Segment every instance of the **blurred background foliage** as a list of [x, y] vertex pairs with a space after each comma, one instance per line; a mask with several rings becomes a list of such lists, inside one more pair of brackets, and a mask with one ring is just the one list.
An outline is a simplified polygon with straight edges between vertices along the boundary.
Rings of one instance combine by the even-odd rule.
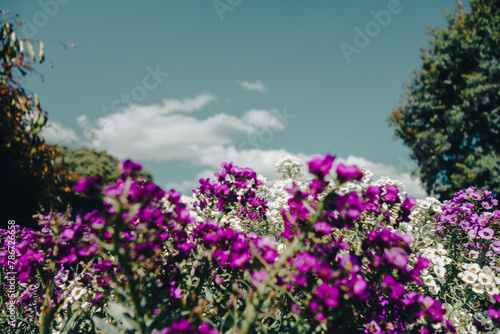
[[[16, 36], [15, 24], [6, 20], [1, 23], [0, 38], [0, 62], [1, 66], [0, 81], [0, 228], [6, 228], [8, 220], [14, 220], [23, 227], [38, 228], [38, 223], [32, 216], [38, 212], [47, 214], [50, 210], [65, 212], [69, 204], [72, 214], [85, 212], [87, 208], [95, 207], [95, 202], [99, 199], [91, 199], [73, 192], [72, 188], [79, 177], [99, 174], [104, 178], [105, 184], [115, 182], [120, 176], [117, 159], [103, 152], [98, 152], [89, 148], [72, 149], [48, 144], [40, 136], [40, 132], [47, 122], [47, 113], [42, 110], [36, 94], [29, 93], [21, 85], [18, 79], [28, 76], [33, 70], [33, 64], [45, 62], [43, 41], [36, 41]], [[152, 183], [153, 179], [151, 174], [144, 171], [139, 175]], [[21, 24], [13, 17], [16, 23]]]
[[[99, 151], [89, 148], [79, 148], [75, 149], [62, 146], [59, 149], [59, 154], [55, 161], [55, 165], [60, 168], [68, 168], [74, 171], [78, 176], [83, 177], [98, 175], [101, 175], [105, 184], [113, 183], [120, 178], [120, 171], [118, 167], [119, 160], [103, 151]], [[148, 182], [153, 182], [153, 176], [148, 171], [142, 170], [138, 173], [138, 177], [145, 178]]]
[[500, 0], [471, 0], [471, 11], [465, 11], [460, 1], [458, 11], [447, 15], [448, 27], [428, 29], [431, 40], [429, 48], [422, 48], [421, 55], [422, 67], [415, 71], [411, 83], [406, 85], [405, 94], [400, 103], [390, 115], [389, 122], [395, 129], [396, 136], [402, 139], [413, 151], [412, 157], [420, 167], [412, 173], [419, 176], [425, 189], [428, 193], [441, 199], [450, 199], [456, 191], [472, 186], [493, 191], [496, 197], [500, 192], [500, 14]]
[[[29, 227], [36, 226], [32, 215], [42, 208], [58, 210], [63, 209], [65, 200], [71, 192], [71, 185], [75, 180], [76, 176], [73, 171], [57, 167], [53, 165], [54, 160], [58, 153], [58, 148], [48, 144], [38, 135], [47, 121], [47, 114], [42, 111], [36, 94], [29, 94], [19, 83], [16, 77], [23, 77], [32, 71], [32, 64], [36, 62], [42, 63], [45, 58], [43, 52], [43, 42], [38, 42], [35, 46], [33, 41], [17, 37], [12, 23], [3, 21], [0, 32], [0, 61], [1, 65], [0, 82], [0, 185], [0, 214], [1, 218], [0, 227], [7, 227], [7, 220], [14, 220], [21, 225]], [[36, 55], [34, 46], [38, 48]]]

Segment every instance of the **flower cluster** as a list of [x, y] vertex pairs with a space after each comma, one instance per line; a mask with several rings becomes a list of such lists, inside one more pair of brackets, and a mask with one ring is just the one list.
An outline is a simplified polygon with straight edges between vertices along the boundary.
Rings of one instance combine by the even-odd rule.
[[[467, 189], [443, 205], [433, 198], [418, 200], [408, 197], [400, 182], [384, 178], [372, 182], [370, 172], [340, 163], [335, 165], [335, 156], [315, 155], [306, 165], [312, 178], [304, 180], [300, 160], [289, 156], [276, 163], [283, 179], [269, 182], [250, 169], [225, 162], [214, 180], [201, 179], [199, 187], [190, 198], [172, 190], [166, 192], [155, 185], [136, 178], [141, 165], [129, 160], [120, 163], [123, 173], [115, 184], [104, 186], [99, 176], [80, 179], [74, 190], [93, 196], [102, 194], [103, 206], [69, 220], [68, 215], [56, 213], [40, 217], [41, 232], [17, 229], [16, 266], [20, 284], [17, 307], [25, 309], [19, 330], [26, 332], [55, 333], [71, 332], [205, 333], [210, 334], [230, 332], [315, 333], [341, 332], [350, 333], [493, 333], [500, 318], [498, 263], [498, 211], [491, 211], [498, 203], [490, 193]], [[6, 232], [1, 231], [0, 271], [7, 271]]]
[[471, 187], [467, 189], [459, 191], [454, 198], [444, 203], [441, 214], [435, 217], [437, 224], [437, 231], [442, 240], [448, 240], [459, 245], [456, 251], [462, 252], [465, 257], [478, 262], [486, 261], [495, 270], [500, 271], [500, 265], [497, 261], [500, 250], [500, 241], [498, 233], [500, 232], [500, 210], [494, 210], [498, 205], [498, 200], [494, 199], [491, 192], [486, 190], [477, 193], [477, 188]]
[[266, 226], [265, 222], [267, 209], [267, 202], [263, 197], [258, 194], [262, 181], [257, 178], [257, 174], [251, 168], [241, 168], [230, 163], [221, 163], [223, 170], [215, 174], [216, 180], [204, 179], [199, 179], [200, 187], [193, 193], [196, 200], [193, 205], [199, 216], [208, 217], [213, 217], [214, 213], [218, 213], [217, 219], [220, 223], [224, 217], [228, 224], [233, 219], [245, 225], [246, 228], [263, 235], [260, 226]]
[[497, 274], [498, 255], [494, 251], [496, 238], [493, 234], [490, 239], [485, 239], [478, 233], [483, 229], [487, 238], [489, 230], [497, 231], [498, 219], [494, 217], [498, 214], [498, 210], [491, 211], [498, 203], [488, 191], [479, 192], [474, 188], [470, 188], [457, 193], [454, 199], [442, 203], [430, 197], [419, 201], [410, 216], [411, 222], [401, 227], [412, 233], [416, 240], [412, 246], [423, 256], [430, 260], [430, 267], [423, 271], [424, 290], [440, 301], [447, 310], [445, 318], [453, 323], [458, 333], [496, 333], [497, 329], [491, 319], [487, 314], [488, 309], [495, 295], [499, 293]]

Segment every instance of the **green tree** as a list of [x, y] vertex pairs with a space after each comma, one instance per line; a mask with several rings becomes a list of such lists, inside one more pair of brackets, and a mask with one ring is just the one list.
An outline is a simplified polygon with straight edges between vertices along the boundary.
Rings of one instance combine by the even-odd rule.
[[[58, 156], [55, 158], [54, 165], [61, 170], [70, 170], [74, 172], [76, 177], [70, 185], [72, 187], [76, 182], [77, 178], [99, 175], [103, 178], [103, 184], [105, 185], [116, 182], [120, 177], [121, 172], [118, 166], [119, 160], [103, 151], [97, 151], [91, 148], [80, 148], [74, 149], [63, 146], [59, 148]], [[102, 199], [98, 197], [89, 197], [82, 194], [73, 193], [66, 199], [71, 207], [71, 213], [73, 217], [78, 214], [83, 214], [102, 206]], [[152, 174], [142, 169], [137, 176], [144, 179], [148, 182], [153, 182], [153, 178]]]
[[[104, 184], [115, 183], [118, 178], [119, 180], [121, 171], [118, 167], [119, 160], [103, 151], [99, 151], [89, 148], [80, 148], [74, 149], [63, 146], [59, 148], [60, 150], [59, 155], [55, 160], [55, 165], [64, 168], [68, 168], [75, 171], [76, 174], [80, 177], [85, 177], [97, 175], [100, 175], [103, 179]], [[153, 178], [152, 174], [142, 169], [138, 174], [138, 176], [147, 180], [147, 182], [153, 182]]]
[[15, 220], [18, 224], [28, 227], [38, 227], [37, 222], [31, 217], [43, 208], [47, 210], [64, 210], [64, 199], [72, 192], [69, 186], [73, 181], [74, 175], [71, 171], [55, 167], [53, 163], [58, 151], [56, 146], [47, 145], [39, 133], [47, 121], [46, 113], [42, 111], [36, 94], [28, 94], [16, 78], [28, 75], [32, 70], [33, 62], [44, 62], [43, 42], [17, 37], [11, 22], [2, 21], [0, 30], [0, 152], [0, 227], [6, 227], [8, 220]]
[[431, 39], [429, 48], [422, 48], [421, 54], [422, 68], [415, 71], [411, 83], [406, 85], [405, 94], [400, 103], [390, 115], [389, 122], [395, 129], [396, 136], [402, 139], [413, 151], [412, 156], [420, 168], [413, 173], [419, 175], [423, 185], [428, 193], [444, 199], [451, 198], [457, 190], [471, 186], [492, 190], [497, 196], [500, 191], [500, 28], [500, 0], [471, 0], [471, 9], [465, 11], [461, 2], [458, 2], [458, 9], [452, 14], [447, 14], [448, 22], [447, 28], [439, 28], [427, 29]]

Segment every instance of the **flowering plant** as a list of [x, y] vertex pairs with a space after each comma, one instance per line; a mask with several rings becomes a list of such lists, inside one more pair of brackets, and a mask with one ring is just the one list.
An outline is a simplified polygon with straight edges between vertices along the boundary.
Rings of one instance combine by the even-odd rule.
[[445, 318], [451, 320], [459, 333], [495, 333], [494, 319], [488, 315], [489, 310], [495, 302], [495, 296], [500, 293], [498, 286], [500, 282], [498, 258], [500, 241], [498, 237], [500, 218], [500, 211], [495, 209], [498, 205], [498, 200], [494, 199], [490, 191], [477, 192], [477, 188], [472, 187], [458, 192], [454, 198], [441, 204], [437, 200], [430, 198], [418, 201], [417, 208], [412, 214], [413, 234], [420, 236], [419, 241], [413, 246], [426, 258], [430, 260], [430, 267], [423, 271], [424, 290], [441, 301], [448, 311]]
[[[315, 157], [307, 164], [312, 178], [304, 181], [298, 161], [290, 157], [281, 160], [278, 170], [284, 175], [282, 182], [268, 182], [250, 169], [223, 163], [214, 180], [203, 179], [191, 198], [171, 190], [167, 193], [155, 185], [135, 177], [142, 166], [129, 160], [119, 164], [124, 173], [116, 183], [103, 187], [100, 177], [82, 178], [75, 187], [76, 191], [102, 197], [104, 206], [69, 221], [68, 215], [56, 213], [40, 217], [41, 231], [16, 228], [15, 274], [20, 285], [14, 297], [16, 322], [8, 321], [8, 300], [2, 300], [0, 327], [27, 333], [211, 333], [326, 333], [330, 332], [361, 333], [454, 333], [456, 320], [446, 313], [449, 301], [431, 289], [426, 277], [436, 261], [451, 264], [446, 258], [429, 259], [428, 253], [419, 250], [423, 244], [431, 246], [444, 257], [449, 228], [446, 205], [436, 219], [437, 233], [433, 234], [419, 220], [428, 213], [419, 213], [418, 202], [404, 194], [401, 185], [388, 179], [372, 183], [369, 173], [339, 163], [331, 174], [335, 158], [329, 154]], [[478, 253], [478, 259], [487, 260], [493, 272], [497, 239], [485, 227], [496, 231], [497, 213], [487, 214], [488, 223], [475, 228], [478, 232], [469, 238], [485, 235], [492, 238], [454, 248], [450, 252], [470, 257], [471, 266], [475, 249], [487, 250]], [[496, 290], [491, 290], [491, 299], [478, 299], [492, 322], [499, 321], [500, 299], [495, 299]], [[2, 277], [9, 271], [8, 231], [2, 231], [0, 262]], [[487, 206], [498, 205], [491, 196], [481, 202]], [[483, 273], [481, 277], [484, 287], [490, 281], [482, 266]], [[2, 289], [7, 292], [8, 286], [2, 280]]]

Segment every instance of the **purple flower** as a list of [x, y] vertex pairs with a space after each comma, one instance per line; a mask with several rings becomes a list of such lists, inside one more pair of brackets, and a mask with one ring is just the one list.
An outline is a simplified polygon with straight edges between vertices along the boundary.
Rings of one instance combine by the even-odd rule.
[[249, 251], [241, 254], [235, 253], [234, 252], [231, 256], [230, 267], [234, 269], [235, 268], [243, 268], [245, 265], [250, 259], [250, 253]]
[[99, 245], [96, 243], [92, 243], [94, 244], [88, 244], [84, 246], [80, 249], [78, 251], [78, 255], [86, 257], [86, 256], [90, 256], [96, 254], [98, 249], [99, 249]]
[[491, 228], [487, 227], [480, 230], [479, 229], [478, 235], [483, 239], [487, 240], [492, 239], [494, 235], [494, 231]]
[[267, 278], [267, 272], [263, 270], [261, 271], [256, 271], [252, 273], [252, 277], [254, 281], [251, 283], [257, 288], [263, 284], [263, 283]]
[[97, 194], [101, 192], [103, 179], [100, 175], [96, 175], [96, 176], [80, 178], [77, 182], [73, 188], [74, 191], [80, 192], [85, 194], [88, 196], [92, 196]]
[[172, 325], [173, 334], [174, 333], [191, 333], [193, 332], [192, 327], [189, 321], [187, 320], [183, 320], [179, 321], [174, 321]]
[[199, 327], [197, 333], [200, 334], [219, 334], [219, 331], [215, 329], [212, 329], [208, 323], [202, 322]]
[[382, 197], [384, 200], [390, 203], [394, 203], [397, 201], [398, 197], [399, 190], [397, 186], [393, 186], [387, 185], [383, 188], [387, 191], [386, 192]]
[[491, 245], [491, 247], [496, 254], [500, 254], [500, 240], [498, 240], [494, 241]]
[[327, 283], [322, 283], [316, 290], [316, 296], [318, 296], [326, 305], [331, 307], [335, 307], [338, 305], [339, 289], [336, 287], [332, 286]]
[[134, 174], [142, 170], [142, 167], [140, 163], [138, 163], [134, 162], [129, 159], [122, 162], [119, 162], [118, 167], [127, 174], [130, 175]]
[[392, 298], [396, 299], [402, 296], [406, 291], [404, 284], [400, 283], [401, 282], [396, 281], [392, 275], [388, 274], [382, 281], [381, 283], [381, 287], [384, 292]]
[[406, 195], [405, 194], [405, 199], [401, 205], [401, 208], [403, 208], [409, 211], [416, 205], [416, 200], [415, 198], [411, 198]]
[[317, 276], [324, 280], [322, 281], [327, 281], [331, 279], [333, 274], [333, 271], [327, 263], [326, 263], [315, 268]]
[[488, 315], [495, 323], [500, 324], [500, 309], [498, 309], [492, 306], [490, 306], [488, 310]]
[[269, 247], [266, 247], [265, 251], [263, 252], [262, 257], [265, 261], [271, 264], [274, 263], [275, 260], [279, 255], [275, 250]]
[[365, 328], [364, 333], [368, 334], [381, 334], [383, 333], [382, 330], [375, 320], [372, 320], [370, 323], [366, 324], [365, 323]]
[[479, 252], [475, 250], [471, 250], [470, 252], [469, 250], [469, 254], [472, 258], [473, 259], [478, 259], [479, 255]]
[[493, 208], [493, 205], [490, 203], [486, 201], [484, 201], [483, 200], [482, 205], [483, 208], [488, 210]]
[[460, 225], [461, 228], [465, 231], [470, 229], [470, 222], [469, 222], [465, 220], [461, 220], [459, 225]]
[[94, 269], [99, 270], [97, 271], [102, 271], [106, 272], [107, 271], [113, 267], [113, 263], [109, 261], [105, 260], [106, 261], [98, 262], [93, 264]]
[[75, 248], [71, 248], [70, 252], [71, 253], [66, 256], [62, 257], [62, 258], [59, 262], [62, 264], [68, 263], [69, 264], [77, 262], [78, 260], [77, 256], [75, 254]]
[[335, 159], [335, 157], [329, 154], [325, 155], [315, 155], [312, 160], [308, 162], [309, 172], [314, 175], [320, 180], [324, 180], [324, 178], [329, 172]]
[[296, 266], [299, 271], [299, 272], [304, 273], [316, 266], [318, 262], [317, 258], [313, 256], [306, 252], [307, 253], [303, 253], [297, 254], [296, 259], [290, 259], [290, 262]]
[[320, 221], [318, 221], [318, 222], [314, 224], [314, 228], [319, 232], [324, 234], [327, 235], [332, 233], [332, 227], [327, 223]]
[[408, 263], [408, 254], [401, 248], [397, 247], [389, 250], [388, 249], [384, 250], [384, 254], [387, 261], [395, 266], [399, 268], [404, 269]]
[[361, 275], [357, 274], [353, 276], [349, 282], [349, 288], [351, 293], [357, 296], [358, 296], [362, 295], [365, 291], [368, 285], [366, 281]]
[[351, 180], [355, 180], [357, 181], [361, 180], [363, 176], [363, 172], [356, 167], [355, 165], [347, 166], [341, 163], [339, 163], [336, 168], [337, 178], [341, 183], [344, 183]]
[[355, 254], [351, 253], [350, 254], [338, 255], [339, 264], [342, 268], [351, 273], [355, 273], [361, 270], [361, 266], [360, 266], [358, 258]]

